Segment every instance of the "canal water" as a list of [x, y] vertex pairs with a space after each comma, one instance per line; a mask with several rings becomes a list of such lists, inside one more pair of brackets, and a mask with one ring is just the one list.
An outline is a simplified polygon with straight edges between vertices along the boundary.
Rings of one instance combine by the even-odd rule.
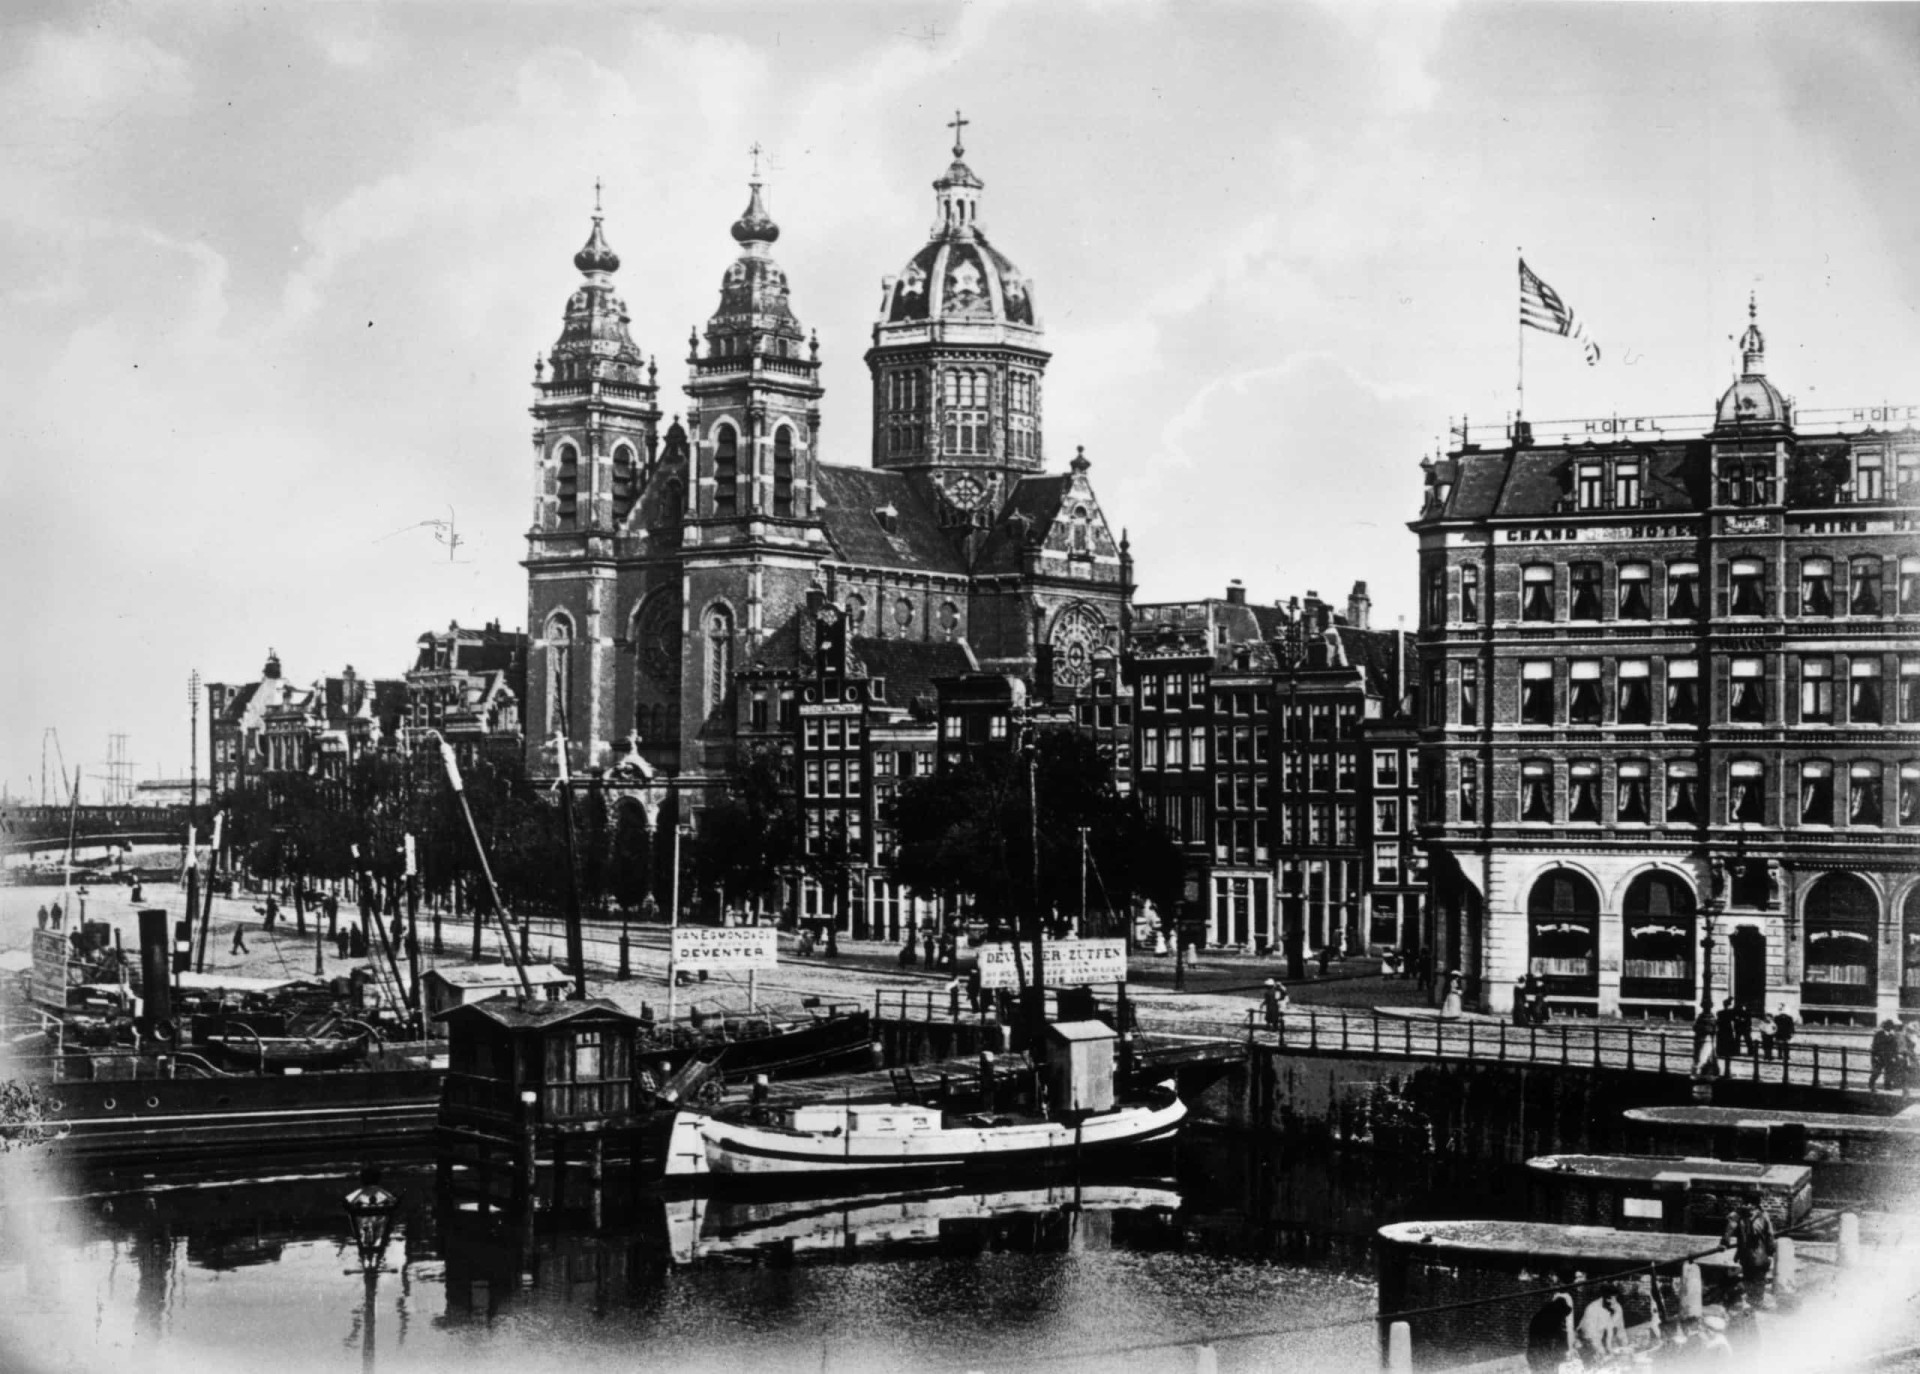
[[1149, 1176], [1106, 1175], [773, 1202], [643, 1196], [601, 1218], [538, 1216], [531, 1228], [437, 1205], [427, 1157], [388, 1160], [384, 1180], [403, 1200], [384, 1272], [366, 1276], [347, 1237], [341, 1201], [354, 1170], [320, 1162], [254, 1168], [232, 1161], [196, 1174], [117, 1174], [9, 1185], [0, 1217], [0, 1368], [10, 1372], [122, 1370], [302, 1374], [307, 1370], [612, 1371], [1192, 1370], [1190, 1342], [1215, 1341], [1219, 1370], [1335, 1371], [1378, 1368], [1371, 1235], [1381, 1223], [1413, 1216], [1518, 1215], [1526, 1192], [1510, 1169], [1485, 1172], [1358, 1154], [1293, 1158], [1196, 1131]]

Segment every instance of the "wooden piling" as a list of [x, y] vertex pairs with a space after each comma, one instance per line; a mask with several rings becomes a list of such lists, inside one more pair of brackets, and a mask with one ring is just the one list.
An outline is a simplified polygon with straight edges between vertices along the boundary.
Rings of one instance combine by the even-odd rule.
[[1701, 1316], [1703, 1308], [1703, 1296], [1702, 1273], [1698, 1264], [1690, 1261], [1682, 1267], [1681, 1307], [1683, 1316], [1697, 1319]]
[[1790, 1290], [1797, 1285], [1797, 1262], [1796, 1245], [1793, 1237], [1780, 1237], [1776, 1243], [1776, 1250], [1774, 1276], [1776, 1286], [1784, 1290]]
[[1194, 1347], [1193, 1356], [1193, 1374], [1218, 1374], [1217, 1350], [1212, 1346], [1203, 1344]]
[[1403, 1321], [1396, 1321], [1390, 1324], [1386, 1368], [1389, 1374], [1411, 1374], [1413, 1366], [1410, 1323]]
[[1860, 1255], [1859, 1218], [1855, 1213], [1843, 1212], [1839, 1219], [1838, 1241], [1836, 1249], [1836, 1263], [1842, 1267], [1852, 1267], [1858, 1264]]

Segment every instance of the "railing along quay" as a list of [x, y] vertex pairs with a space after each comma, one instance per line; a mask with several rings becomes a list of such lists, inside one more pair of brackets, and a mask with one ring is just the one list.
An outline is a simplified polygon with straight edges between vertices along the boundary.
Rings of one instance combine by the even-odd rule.
[[[1462, 1060], [1550, 1067], [1607, 1068], [1692, 1077], [1696, 1069], [1691, 1031], [1572, 1021], [1525, 1027], [1467, 1017], [1449, 1020], [1428, 1016], [1389, 1016], [1291, 1008], [1281, 1015], [1278, 1030], [1264, 1025], [1264, 1012], [1256, 1005], [1238, 1022], [1158, 1013], [1135, 1000], [1130, 1005], [1136, 1027], [1144, 1038], [1176, 1037], [1273, 1046], [1282, 1050], [1389, 1058]], [[1719, 1077], [1734, 1081], [1773, 1082], [1842, 1090], [1866, 1090], [1871, 1070], [1870, 1051], [1850, 1045], [1793, 1044], [1784, 1061], [1743, 1054], [1719, 1062]], [[973, 1012], [962, 997], [956, 1019], [951, 994], [936, 989], [876, 989], [875, 1020], [936, 1023], [991, 1020], [992, 1011]]]

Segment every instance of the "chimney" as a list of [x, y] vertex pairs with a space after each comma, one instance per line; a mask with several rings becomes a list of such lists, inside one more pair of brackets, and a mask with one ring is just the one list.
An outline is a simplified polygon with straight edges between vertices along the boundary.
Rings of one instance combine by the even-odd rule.
[[1246, 605], [1246, 591], [1241, 579], [1235, 578], [1229, 582], [1226, 591], [1226, 599], [1229, 605]]
[[1348, 599], [1347, 621], [1352, 628], [1368, 629], [1371, 603], [1367, 588], [1367, 583], [1363, 580], [1358, 580], [1354, 583]]

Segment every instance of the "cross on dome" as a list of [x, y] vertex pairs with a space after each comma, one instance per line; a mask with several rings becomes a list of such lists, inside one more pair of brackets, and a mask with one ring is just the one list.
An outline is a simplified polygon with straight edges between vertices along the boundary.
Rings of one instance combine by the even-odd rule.
[[963, 118], [960, 110], [956, 109], [954, 119], [948, 123], [947, 127], [954, 129], [955, 139], [953, 154], [956, 160], [964, 157], [964, 149], [962, 140], [964, 127], [972, 122]]
[[756, 140], [751, 146], [749, 150], [752, 160], [752, 176], [755, 181], [759, 180], [760, 172], [759, 164], [763, 146]]

